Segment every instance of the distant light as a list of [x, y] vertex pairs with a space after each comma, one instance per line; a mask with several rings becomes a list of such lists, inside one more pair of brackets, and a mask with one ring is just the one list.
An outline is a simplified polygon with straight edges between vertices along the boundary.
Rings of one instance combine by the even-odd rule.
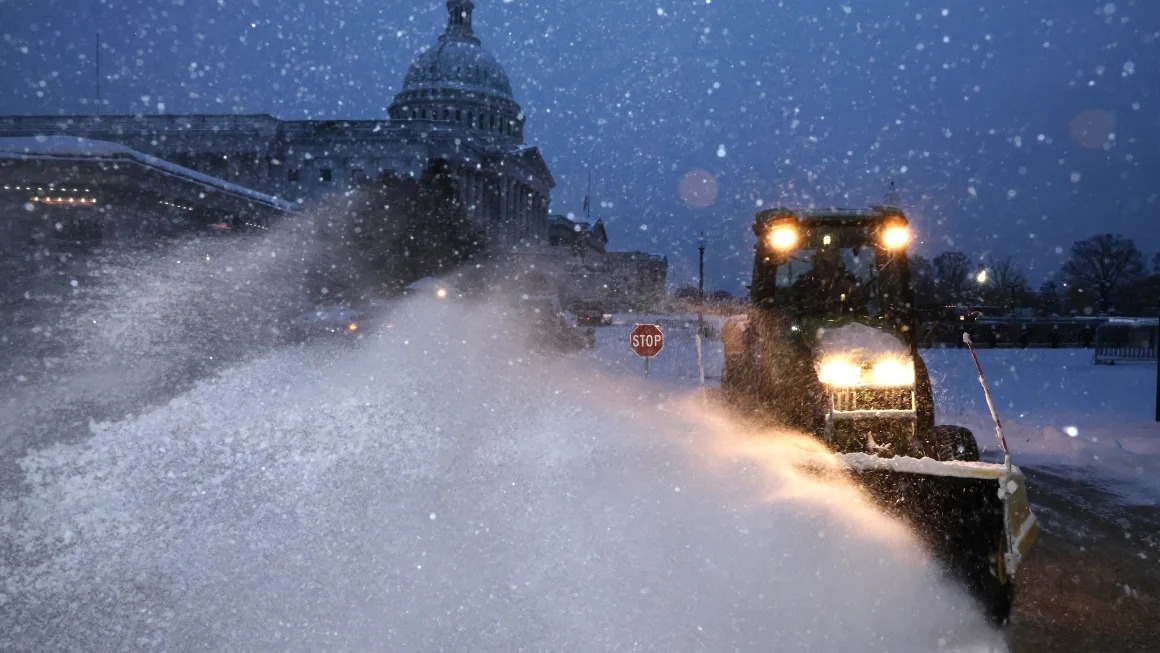
[[1073, 437], [1077, 437], [1079, 433], [1077, 427], [1073, 426], [1066, 426], [1063, 430], [1068, 436]]
[[985, 284], [987, 282], [988, 276], [986, 269], [980, 269], [976, 275], [976, 279], [977, 283], [981, 284]]
[[31, 198], [33, 202], [56, 205], [57, 204], [73, 205], [78, 204], [97, 204], [97, 198], [83, 197], [78, 198], [74, 197], [57, 197], [36, 195]]

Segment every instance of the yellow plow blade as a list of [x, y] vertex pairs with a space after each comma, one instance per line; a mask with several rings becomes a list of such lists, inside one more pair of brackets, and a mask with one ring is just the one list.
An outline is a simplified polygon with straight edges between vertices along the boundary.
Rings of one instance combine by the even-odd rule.
[[[1013, 576], [1034, 543], [1038, 532], [1037, 520], [1030, 507], [1024, 474], [1017, 466], [992, 463], [959, 461], [938, 461], [928, 458], [919, 459], [907, 457], [884, 458], [860, 453], [834, 455], [841, 464], [863, 479], [872, 481], [873, 489], [887, 492], [887, 497], [894, 503], [910, 501], [914, 510], [934, 510], [936, 514], [924, 515], [924, 523], [943, 514], [947, 520], [966, 519], [990, 526], [991, 540], [1004, 542], [1002, 574]], [[898, 486], [903, 492], [889, 493], [890, 485]], [[963, 515], [963, 511], [976, 513]], [[903, 513], [913, 512], [904, 508]]]

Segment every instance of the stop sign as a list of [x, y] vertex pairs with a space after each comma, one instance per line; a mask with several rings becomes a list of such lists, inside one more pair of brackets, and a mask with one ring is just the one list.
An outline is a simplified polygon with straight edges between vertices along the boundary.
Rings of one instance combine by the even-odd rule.
[[661, 330], [657, 325], [651, 324], [637, 324], [630, 334], [630, 346], [635, 353], [639, 356], [649, 358], [654, 357], [660, 352], [663, 347], [663, 334]]

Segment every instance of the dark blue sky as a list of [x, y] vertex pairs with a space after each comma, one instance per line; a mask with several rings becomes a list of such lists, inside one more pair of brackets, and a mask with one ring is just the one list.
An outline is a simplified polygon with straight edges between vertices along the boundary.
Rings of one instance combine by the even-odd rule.
[[[605, 216], [615, 249], [642, 249], [671, 256], [671, 283], [694, 280], [697, 232], [709, 231], [707, 285], [737, 290], [749, 274], [752, 214], [761, 205], [860, 205], [880, 199], [891, 179], [898, 185], [919, 233], [918, 252], [930, 254], [955, 246], [973, 257], [1019, 255], [1035, 283], [1062, 263], [1072, 241], [1103, 231], [1132, 236], [1149, 257], [1160, 247], [1160, 1], [1027, 0], [1016, 2], [869, 0], [662, 0], [648, 3], [625, 0], [476, 0], [475, 30], [507, 70], [529, 119], [527, 139], [541, 148], [558, 181], [552, 210], [580, 214], [589, 165], [593, 171], [594, 216]], [[282, 118], [382, 118], [414, 55], [442, 31], [447, 13], [442, 1], [129, 0], [108, 2], [0, 0], [0, 113], [91, 113], [95, 31], [103, 32], [106, 112], [266, 112]], [[717, 196], [681, 196], [681, 180], [715, 181]]]

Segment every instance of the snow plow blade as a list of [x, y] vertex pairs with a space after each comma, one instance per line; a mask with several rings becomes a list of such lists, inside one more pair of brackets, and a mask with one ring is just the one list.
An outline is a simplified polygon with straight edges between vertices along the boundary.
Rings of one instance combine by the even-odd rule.
[[950, 575], [963, 581], [968, 592], [982, 604], [991, 619], [998, 624], [1007, 623], [1014, 595], [1014, 575], [1037, 538], [1038, 524], [1029, 504], [1024, 475], [1018, 467], [1011, 465], [961, 461], [938, 461], [928, 458], [897, 457], [886, 458], [860, 453], [824, 455], [830, 459], [820, 465], [850, 476], [853, 482], [864, 489], [886, 512], [906, 522]]
[[924, 537], [935, 551], [960, 562], [963, 556], [990, 561], [999, 580], [1005, 584], [1014, 575], [1037, 538], [1038, 525], [1029, 503], [1024, 475], [1017, 466], [979, 462], [943, 461], [905, 457], [884, 458], [860, 453], [835, 455], [854, 474], [858, 482], [891, 511], [910, 522], [920, 536]]

